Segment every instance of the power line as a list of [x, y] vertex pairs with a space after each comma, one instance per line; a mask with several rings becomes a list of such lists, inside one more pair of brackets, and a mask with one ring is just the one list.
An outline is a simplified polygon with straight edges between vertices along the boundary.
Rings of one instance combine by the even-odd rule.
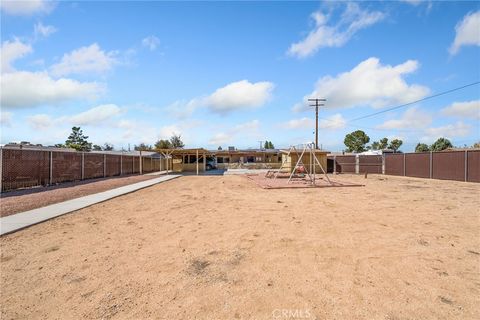
[[308, 101], [313, 102], [315, 102], [315, 104], [310, 104], [310, 106], [315, 107], [316, 113], [316, 119], [315, 138], [315, 148], [318, 149], [318, 115], [319, 107], [326, 105], [323, 103], [321, 103], [326, 101], [326, 99], [322, 98], [317, 98], [313, 99], [308, 99]]
[[410, 102], [401, 105], [386, 109], [370, 114], [369, 114], [346, 121], [349, 122], [355, 121], [359, 120], [374, 116], [394, 110], [402, 108], [416, 103], [431, 99], [440, 96], [469, 87], [480, 83], [480, 81], [478, 81], [459, 87], [449, 90], [441, 92], [437, 94], [425, 97], [425, 98], [420, 99]]

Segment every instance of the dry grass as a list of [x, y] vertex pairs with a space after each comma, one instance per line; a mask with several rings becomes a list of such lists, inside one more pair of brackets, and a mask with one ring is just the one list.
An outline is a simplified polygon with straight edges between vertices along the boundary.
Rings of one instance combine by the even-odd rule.
[[360, 188], [335, 188], [264, 190], [242, 176], [204, 177], [189, 176], [167, 182], [81, 210], [1, 238], [1, 319], [41, 318], [136, 319], [146, 318], [167, 319], [193, 318], [202, 319], [277, 319], [295, 315], [311, 319], [480, 319], [480, 218], [480, 184], [378, 176], [339, 176], [338, 180], [367, 184]]

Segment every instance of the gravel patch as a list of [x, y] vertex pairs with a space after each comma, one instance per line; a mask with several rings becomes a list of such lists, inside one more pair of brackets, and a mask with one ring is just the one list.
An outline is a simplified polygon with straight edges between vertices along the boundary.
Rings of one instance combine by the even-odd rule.
[[53, 186], [33, 188], [9, 192], [1, 194], [0, 203], [0, 216], [2, 217], [25, 211], [34, 209], [84, 196], [101, 192], [158, 177], [153, 175], [134, 175], [132, 176], [118, 177], [95, 179], [91, 179], [83, 181], [65, 183]]

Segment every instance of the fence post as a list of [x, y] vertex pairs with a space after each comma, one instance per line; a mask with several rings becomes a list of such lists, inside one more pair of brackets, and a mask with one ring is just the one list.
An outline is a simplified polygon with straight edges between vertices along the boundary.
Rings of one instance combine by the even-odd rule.
[[467, 182], [468, 180], [468, 150], [465, 150], [464, 157], [465, 157], [464, 162], [465, 160], [465, 170], [464, 175], [465, 173], [464, 181]]
[[382, 151], [382, 174], [385, 175], [385, 155]]
[[142, 152], [140, 149], [139, 162], [139, 173], [142, 174], [143, 174], [143, 165], [142, 156]]
[[407, 154], [403, 153], [403, 175], [406, 176], [406, 155]]
[[336, 171], [336, 154], [334, 157], [333, 171], [333, 175], [334, 174], [338, 173]]
[[135, 158], [132, 154], [131, 158], [132, 160], [132, 174], [135, 174], [134, 170], [135, 166], [134, 167]]
[[120, 158], [120, 176], [123, 175], [123, 156], [121, 153]]
[[359, 174], [359, 155], [356, 155], [355, 158], [355, 173], [358, 174]]
[[49, 183], [50, 185], [53, 184], [53, 153], [51, 150], [49, 154], [50, 159], [49, 168]]
[[0, 147], [0, 192], [3, 192], [3, 149], [4, 148]]
[[106, 154], [104, 154], [103, 169], [104, 173], [103, 174], [105, 179], [106, 175]]
[[162, 169], [162, 159], [160, 156], [159, 161], [159, 170], [161, 173]]
[[81, 180], [84, 180], [85, 172], [85, 154], [86, 153], [82, 152], [82, 157], [81, 172]]
[[429, 170], [430, 168], [429, 174], [431, 180], [433, 177], [433, 151], [430, 151], [430, 159]]

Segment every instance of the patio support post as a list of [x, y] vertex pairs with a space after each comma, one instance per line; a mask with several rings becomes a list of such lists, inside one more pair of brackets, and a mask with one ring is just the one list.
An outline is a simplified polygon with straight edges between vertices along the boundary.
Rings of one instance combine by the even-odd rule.
[[200, 174], [199, 173], [199, 153], [197, 149], [196, 151], [196, 175]]
[[206, 155], [204, 152], [203, 157], [203, 171], [206, 172], [206, 164], [207, 158], [206, 160]]

